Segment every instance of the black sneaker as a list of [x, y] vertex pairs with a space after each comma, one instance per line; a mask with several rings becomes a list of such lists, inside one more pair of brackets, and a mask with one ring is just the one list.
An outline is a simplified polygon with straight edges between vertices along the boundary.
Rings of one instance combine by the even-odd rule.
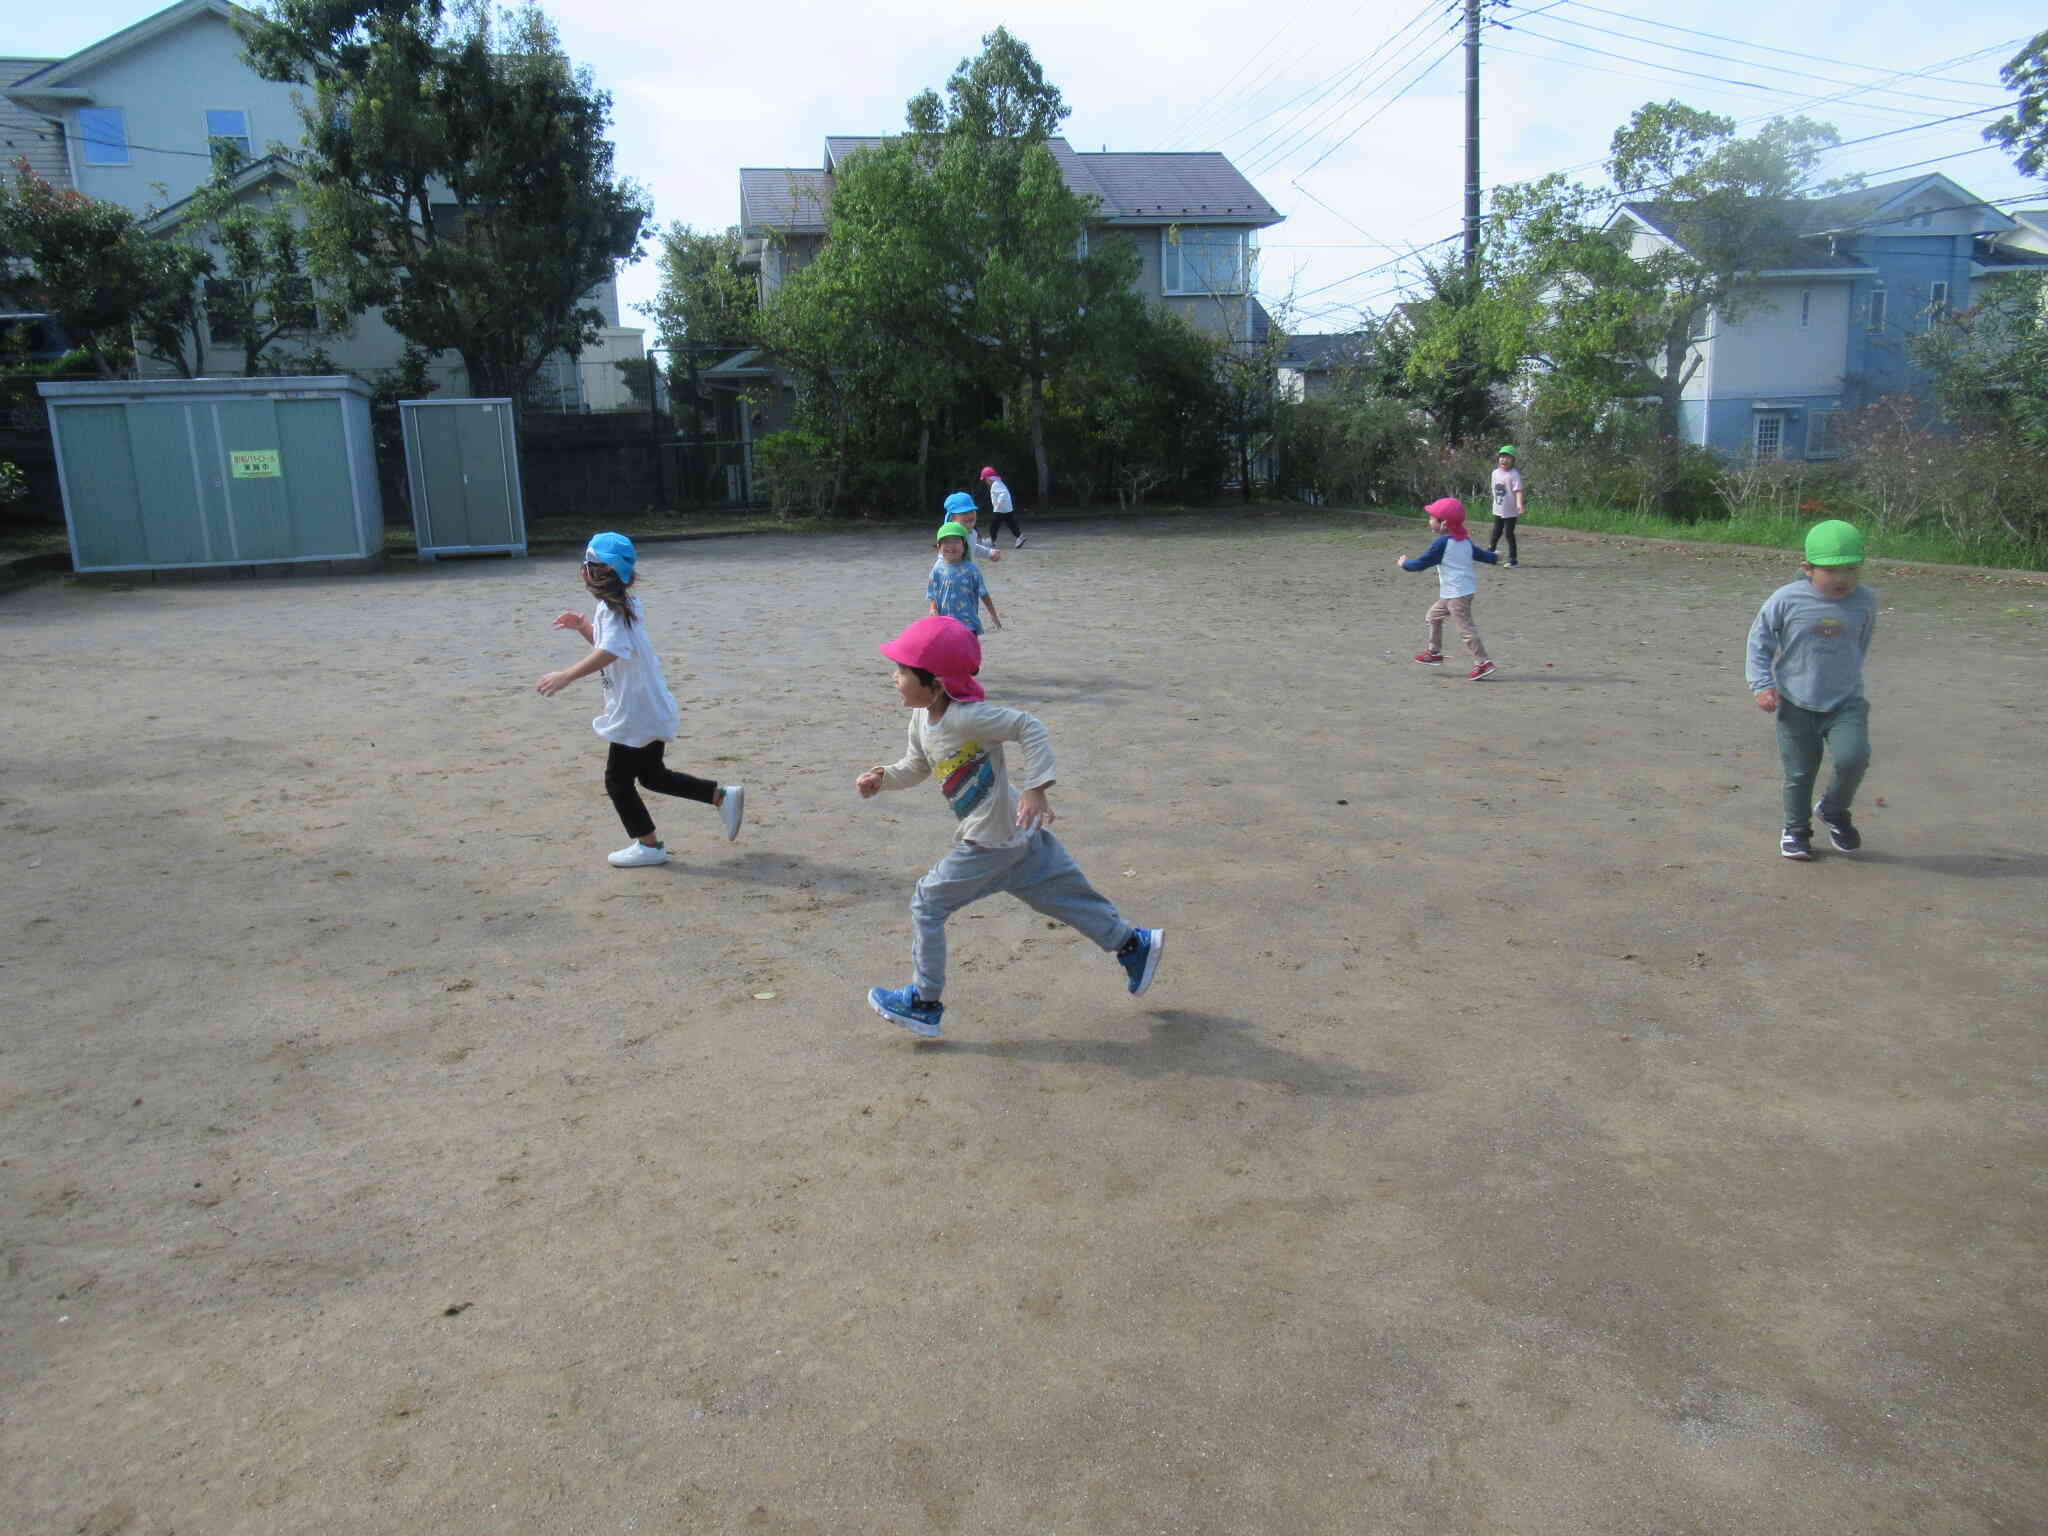
[[1780, 851], [1784, 858], [1803, 861], [1810, 860], [1812, 856], [1810, 845], [1811, 829], [1806, 827], [1787, 827], [1781, 832]]
[[1825, 826], [1835, 849], [1844, 852], [1852, 852], [1859, 849], [1862, 841], [1860, 834], [1854, 826], [1848, 812], [1831, 813], [1826, 810], [1823, 802], [1816, 802], [1814, 809], [1816, 815]]

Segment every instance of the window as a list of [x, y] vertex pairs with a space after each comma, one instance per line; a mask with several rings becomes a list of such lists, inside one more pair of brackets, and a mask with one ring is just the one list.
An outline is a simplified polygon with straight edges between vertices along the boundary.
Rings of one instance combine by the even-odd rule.
[[1799, 327], [1805, 329], [1810, 326], [1812, 289], [1802, 289], [1800, 298], [1799, 317]]
[[79, 108], [77, 119], [81, 158], [86, 165], [104, 166], [127, 165], [130, 159], [123, 111], [117, 108]]
[[217, 157], [224, 150], [232, 150], [240, 163], [253, 159], [253, 148], [248, 129], [247, 112], [239, 110], [210, 110], [205, 113], [206, 129], [209, 147]]
[[1186, 227], [1161, 231], [1162, 292], [1171, 295], [1242, 294], [1249, 286], [1249, 235], [1244, 229]]
[[245, 287], [236, 280], [225, 278], [210, 278], [205, 281], [203, 291], [209, 342], [215, 345], [238, 346], [243, 338], [239, 329], [247, 301]]
[[1887, 292], [1881, 287], [1876, 287], [1870, 295], [1867, 330], [1873, 334], [1885, 330], [1887, 305]]
[[1934, 323], [1947, 316], [1949, 305], [1949, 283], [1944, 280], [1937, 280], [1930, 283], [1928, 309], [1930, 330]]
[[1784, 415], [1777, 413], [1762, 413], [1755, 418], [1753, 450], [1755, 459], [1759, 461], [1773, 461], [1782, 457]]
[[1808, 459], [1839, 456], [1840, 448], [1836, 426], [1838, 411], [1814, 411], [1809, 413], [1807, 455]]

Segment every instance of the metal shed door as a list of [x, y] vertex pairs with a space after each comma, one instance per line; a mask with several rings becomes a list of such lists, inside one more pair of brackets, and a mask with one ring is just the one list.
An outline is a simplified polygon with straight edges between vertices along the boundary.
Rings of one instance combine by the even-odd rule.
[[424, 559], [441, 554], [527, 551], [510, 400], [401, 401], [418, 550]]

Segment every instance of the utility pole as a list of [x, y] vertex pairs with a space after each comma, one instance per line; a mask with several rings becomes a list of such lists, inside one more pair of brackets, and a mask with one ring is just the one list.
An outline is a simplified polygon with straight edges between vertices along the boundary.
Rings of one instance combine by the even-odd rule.
[[1481, 0], [1464, 0], [1466, 26], [1465, 47], [1466, 76], [1465, 81], [1466, 134], [1465, 142], [1464, 260], [1467, 272], [1475, 272], [1478, 266], [1480, 245], [1480, 115], [1479, 104]]

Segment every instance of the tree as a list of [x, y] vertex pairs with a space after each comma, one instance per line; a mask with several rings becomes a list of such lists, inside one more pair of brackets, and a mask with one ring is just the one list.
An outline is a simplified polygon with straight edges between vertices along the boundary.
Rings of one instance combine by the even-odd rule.
[[757, 285], [753, 275], [741, 269], [742, 239], [736, 226], [714, 234], [677, 221], [663, 231], [657, 262], [661, 277], [654, 304], [647, 312], [655, 324], [659, 345], [670, 355], [672, 376], [686, 384], [692, 401], [702, 400], [701, 369], [705, 364], [753, 343], [757, 337]]
[[[910, 191], [932, 276], [939, 281], [948, 351], [991, 382], [1017, 381], [1025, 392], [1039, 496], [1051, 495], [1052, 475], [1045, 434], [1047, 381], [1082, 358], [1103, 331], [1124, 322], [1137, 300], [1130, 287], [1139, 267], [1135, 249], [1123, 237], [1089, 238], [1095, 203], [1069, 189], [1046, 143], [1070, 111], [1026, 45], [1000, 27], [983, 37], [983, 53], [958, 65], [942, 96], [928, 89], [909, 103], [907, 152], [921, 180]], [[837, 238], [840, 211], [836, 194], [833, 230]]]
[[241, 351], [246, 377], [265, 372], [264, 353], [285, 338], [305, 337], [317, 349], [318, 339], [345, 334], [352, 316], [344, 300], [335, 295], [317, 303], [296, 198], [277, 196], [275, 176], [252, 186], [243, 184], [245, 165], [233, 149], [217, 149], [212, 175], [193, 195], [180, 226], [181, 237], [216, 252], [204, 288], [207, 335]]
[[613, 174], [609, 97], [563, 57], [551, 22], [531, 4], [495, 21], [482, 0], [272, 0], [244, 29], [249, 61], [264, 78], [312, 86], [301, 106], [305, 148], [293, 157], [308, 199], [306, 238], [316, 279], [354, 313], [376, 305], [399, 333], [422, 348], [460, 353], [473, 391], [517, 397], [550, 354], [577, 353], [595, 337], [604, 318], [587, 297], [623, 261], [635, 259], [650, 210], [641, 190]]
[[[1801, 118], [1773, 121], [1749, 138], [1736, 137], [1733, 120], [1671, 102], [1645, 104], [1611, 139], [1605, 189], [1588, 188], [1555, 175], [1495, 192], [1484, 267], [1494, 297], [1483, 308], [1486, 352], [1496, 363], [1514, 357], [1533, 366], [1588, 410], [1638, 397], [1654, 401], [1661, 452], [1677, 453], [1682, 393], [1702, 360], [1696, 348], [1714, 321], [1731, 322], [1756, 301], [1758, 271], [1807, 260], [1787, 211], [1817, 190], [1811, 179], [1821, 155], [1839, 139], [1833, 127]], [[1621, 232], [1604, 229], [1603, 212], [1624, 201], [1643, 203], [1669, 238], [1632, 250]]]
[[10, 304], [51, 314], [104, 377], [114, 377], [131, 367], [138, 347], [190, 374], [194, 371], [184, 358], [184, 342], [201, 331], [196, 287], [212, 266], [204, 254], [149, 238], [135, 215], [118, 205], [54, 187], [33, 172], [25, 159], [16, 159], [13, 189], [0, 191], [0, 279]]
[[1914, 361], [1931, 372], [1944, 418], [1967, 428], [1984, 428], [2016, 437], [2037, 453], [2048, 454], [2048, 277], [2024, 275], [1980, 282], [1980, 300], [1967, 311], [1937, 315], [1926, 332], [1909, 343]]
[[1985, 129], [1982, 137], [2009, 150], [2022, 173], [2032, 177], [2048, 177], [2048, 30], [2035, 35], [2001, 70], [2001, 80], [2007, 88], [2018, 93], [2017, 110]]

